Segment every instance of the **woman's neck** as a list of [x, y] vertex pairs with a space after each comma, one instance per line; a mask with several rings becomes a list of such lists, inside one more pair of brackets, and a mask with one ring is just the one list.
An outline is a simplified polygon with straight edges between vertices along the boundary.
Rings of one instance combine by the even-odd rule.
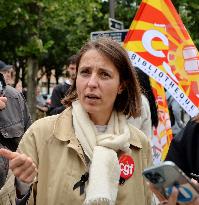
[[105, 115], [104, 114], [102, 115], [96, 113], [94, 114], [89, 114], [90, 119], [92, 120], [95, 125], [102, 125], [100, 126], [107, 125], [108, 124], [111, 114], [111, 113], [108, 115], [109, 114]]

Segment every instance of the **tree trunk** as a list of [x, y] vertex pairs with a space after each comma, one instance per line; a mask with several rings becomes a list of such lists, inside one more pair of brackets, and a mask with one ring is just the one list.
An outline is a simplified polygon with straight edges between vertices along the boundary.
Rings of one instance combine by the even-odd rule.
[[51, 77], [51, 70], [47, 70], [47, 93], [50, 94], [50, 88], [51, 84], [50, 86], [51, 81], [50, 83]]
[[27, 99], [28, 105], [32, 119], [34, 122], [36, 119], [36, 84], [37, 86], [36, 80], [38, 68], [38, 59], [28, 58], [27, 65]]

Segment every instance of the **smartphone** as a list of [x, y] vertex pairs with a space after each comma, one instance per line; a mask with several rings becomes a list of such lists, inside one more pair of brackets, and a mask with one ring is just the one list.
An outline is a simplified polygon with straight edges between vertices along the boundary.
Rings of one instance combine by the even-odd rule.
[[197, 197], [199, 196], [199, 188], [193, 183], [189, 177], [185, 175], [185, 173], [172, 162], [170, 161], [165, 161], [158, 165], [148, 168], [145, 169], [142, 174], [149, 182], [153, 184], [156, 189], [167, 199], [168, 199], [172, 191], [172, 187], [175, 186], [178, 190], [179, 191], [178, 198], [178, 203], [181, 204], [187, 203], [192, 201]]
[[0, 96], [4, 96], [5, 92], [6, 84], [4, 77], [2, 73], [0, 73]]

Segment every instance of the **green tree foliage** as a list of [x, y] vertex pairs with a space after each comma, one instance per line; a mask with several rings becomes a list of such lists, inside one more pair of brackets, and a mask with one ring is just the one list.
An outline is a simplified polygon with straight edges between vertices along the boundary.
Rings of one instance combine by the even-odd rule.
[[0, 42], [1, 40], [0, 54], [1, 58], [9, 62], [14, 62], [20, 56], [26, 58], [30, 56], [39, 59], [44, 65], [47, 61], [49, 66], [55, 67], [63, 66], [67, 57], [77, 52], [84, 42], [89, 38], [90, 32], [95, 31], [95, 29], [100, 30], [108, 29], [108, 13], [101, 12], [103, 6], [100, 0], [59, 0], [55, 1], [51, 0], [0, 0]]
[[[108, 30], [109, 4], [108, 0], [21, 0], [0, 0], [0, 59], [15, 65], [18, 80], [19, 69], [22, 69], [23, 76], [22, 74], [23, 85], [29, 85], [28, 89], [30, 101], [32, 102], [35, 95], [34, 91], [37, 81], [36, 74], [38, 69], [42, 69], [49, 77], [51, 73], [51, 69], [55, 69], [57, 79], [62, 73], [62, 68], [66, 61], [67, 57], [77, 52], [81, 47], [84, 42], [90, 38], [90, 33], [94, 31], [99, 31]], [[172, 0], [175, 6], [179, 12], [186, 27], [190, 33], [192, 38], [197, 46], [199, 46], [199, 28], [198, 23], [199, 17], [198, 13], [199, 7], [198, 0]], [[142, 0], [114, 0], [117, 2], [115, 10], [115, 18], [124, 22], [125, 29], [128, 29], [133, 19], [141, 1]], [[34, 72], [30, 70], [34, 68]]]
[[[8, 63], [19, 64], [26, 64], [26, 76], [26, 83], [28, 87], [28, 100], [31, 110], [33, 106], [35, 93], [34, 92], [37, 80], [36, 75], [38, 68], [44, 69], [41, 67], [45, 65], [45, 71], [50, 75], [52, 67], [56, 69], [56, 74], [61, 75], [61, 69], [65, 63], [67, 57], [77, 52], [82, 45], [89, 37], [91, 31], [98, 28], [105, 29], [105, 24], [108, 20], [107, 14], [103, 15], [101, 11], [102, 8], [101, 1], [91, 0], [59, 0], [55, 1], [51, 0], [0, 0], [0, 40], [1, 44], [0, 49], [0, 57]], [[20, 65], [15, 67], [18, 68], [23, 67]], [[34, 111], [33, 107], [32, 114]]]
[[135, 1], [127, 0], [117, 0], [116, 7], [116, 13], [115, 11], [116, 19], [117, 19], [123, 22], [124, 24], [125, 29], [128, 29], [130, 26], [137, 11], [139, 7], [141, 0], [133, 0]]
[[184, 24], [196, 46], [199, 49], [199, 12], [199, 1], [197, 0], [174, 0], [173, 2], [179, 13]]

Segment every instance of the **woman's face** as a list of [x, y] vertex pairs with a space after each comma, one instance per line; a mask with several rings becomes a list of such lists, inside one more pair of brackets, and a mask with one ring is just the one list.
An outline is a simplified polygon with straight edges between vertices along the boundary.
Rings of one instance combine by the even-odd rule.
[[78, 98], [81, 104], [88, 113], [91, 119], [95, 124], [102, 125], [107, 124], [113, 109], [114, 103], [117, 95], [121, 90], [120, 80], [119, 73], [114, 65], [109, 58], [94, 49], [87, 51], [82, 57], [80, 61], [77, 76], [76, 83]]

